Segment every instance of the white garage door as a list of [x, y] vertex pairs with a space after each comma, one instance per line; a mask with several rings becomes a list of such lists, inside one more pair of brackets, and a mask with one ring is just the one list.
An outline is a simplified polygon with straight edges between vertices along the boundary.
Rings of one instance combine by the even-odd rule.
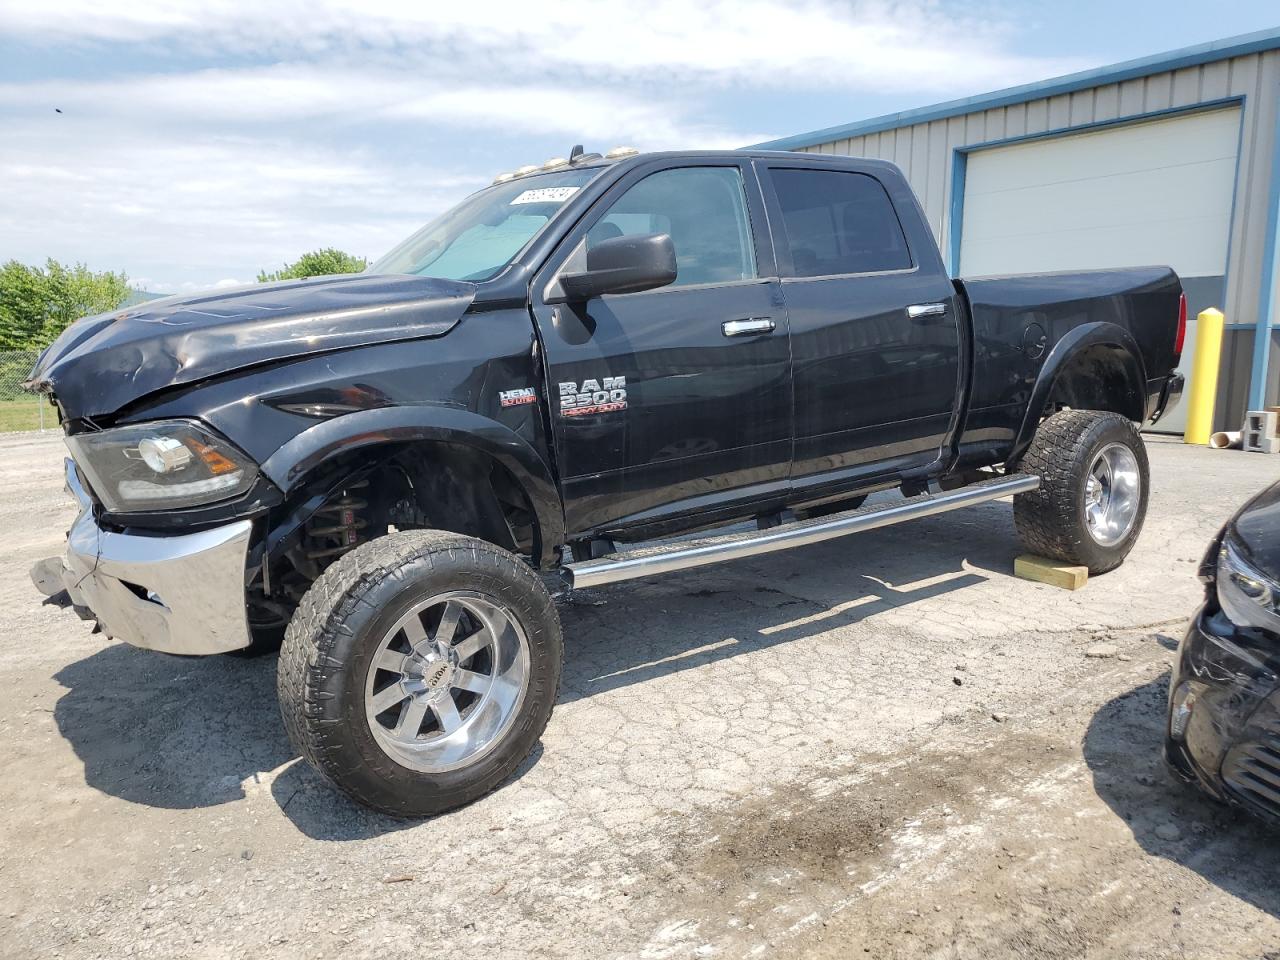
[[[1240, 124], [1239, 110], [1235, 107], [972, 152], [966, 163], [960, 263], [961, 276], [1166, 264], [1178, 271], [1187, 290], [1190, 316], [1207, 306], [1222, 306]], [[1181, 407], [1159, 429], [1181, 432], [1185, 420]], [[1192, 323], [1181, 369], [1188, 372], [1194, 331]]]

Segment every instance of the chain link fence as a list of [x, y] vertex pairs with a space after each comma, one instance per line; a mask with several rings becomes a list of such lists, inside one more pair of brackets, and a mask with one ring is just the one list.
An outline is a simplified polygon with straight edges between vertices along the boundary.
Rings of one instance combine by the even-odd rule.
[[57, 426], [57, 415], [53, 408], [44, 397], [23, 390], [21, 385], [28, 377], [39, 355], [39, 350], [22, 350], [18, 351], [0, 351], [0, 433], [7, 432], [50, 429]]

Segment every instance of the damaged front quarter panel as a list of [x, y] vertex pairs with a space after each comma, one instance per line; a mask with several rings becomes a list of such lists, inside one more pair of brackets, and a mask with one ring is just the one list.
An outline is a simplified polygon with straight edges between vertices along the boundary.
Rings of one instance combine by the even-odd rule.
[[341, 349], [443, 335], [455, 325], [470, 306], [477, 288], [471, 283], [410, 276], [357, 274], [250, 286], [194, 298], [167, 298], [109, 314], [87, 317], [70, 326], [40, 357], [26, 386], [56, 395], [66, 418], [103, 416], [158, 390], [191, 383], [255, 365]]

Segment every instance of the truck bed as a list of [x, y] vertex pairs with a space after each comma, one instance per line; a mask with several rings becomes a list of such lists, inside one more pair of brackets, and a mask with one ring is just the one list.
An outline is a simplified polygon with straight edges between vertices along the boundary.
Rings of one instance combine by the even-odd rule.
[[1117, 269], [956, 279], [955, 284], [971, 313], [974, 363], [968, 415], [961, 439], [961, 450], [971, 456], [1002, 457], [1014, 443], [1039, 373], [1056, 349], [1073, 343], [1094, 324], [1115, 324], [1131, 337], [1134, 355], [1144, 361], [1145, 394], [1140, 400], [1145, 415], [1150, 413], [1168, 374], [1179, 362], [1175, 349], [1176, 327], [1170, 320], [1177, 316], [1182, 289], [1178, 277], [1169, 267], [1155, 266]]

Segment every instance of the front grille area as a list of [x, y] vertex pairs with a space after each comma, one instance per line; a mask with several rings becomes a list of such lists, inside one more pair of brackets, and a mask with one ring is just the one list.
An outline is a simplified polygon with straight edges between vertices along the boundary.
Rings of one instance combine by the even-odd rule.
[[1239, 743], [1229, 751], [1222, 765], [1222, 777], [1230, 790], [1246, 804], [1271, 817], [1280, 817], [1280, 736], [1274, 733], [1260, 741], [1252, 740]]

